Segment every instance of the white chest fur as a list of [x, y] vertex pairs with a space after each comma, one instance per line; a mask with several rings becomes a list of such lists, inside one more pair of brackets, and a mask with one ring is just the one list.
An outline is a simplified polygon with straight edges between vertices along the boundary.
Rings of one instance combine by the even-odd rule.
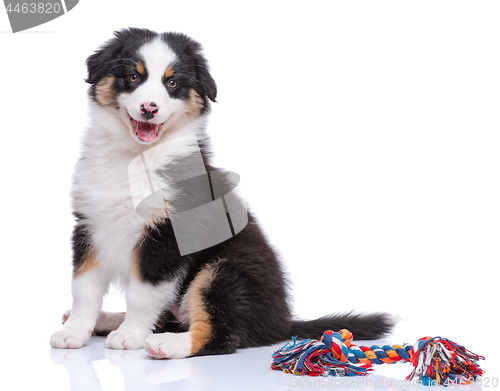
[[135, 212], [132, 201], [129, 186], [127, 171], [127, 166], [133, 156], [121, 153], [121, 154], [101, 156], [92, 155], [83, 157], [78, 163], [75, 172], [73, 190], [73, 207], [85, 217], [85, 223], [89, 226], [92, 237], [92, 244], [98, 264], [113, 277], [125, 277], [129, 274], [133, 250], [143, 234], [144, 223]]
[[[140, 151], [136, 150], [124, 149], [122, 145], [114, 143], [113, 139], [96, 128], [87, 130], [84, 139], [82, 155], [75, 168], [72, 193], [74, 210], [85, 217], [84, 223], [89, 226], [92, 237], [92, 244], [99, 267], [109, 278], [126, 283], [130, 277], [134, 250], [138, 243], [144, 236], [146, 226], [150, 220], [140, 216], [136, 212], [131, 189], [135, 189], [134, 178], [130, 179], [129, 170], [130, 163], [140, 155]], [[150, 173], [154, 176], [157, 169], [173, 162], [180, 156], [186, 156], [199, 150], [196, 138], [174, 137], [169, 141], [163, 140], [167, 148], [162, 148], [163, 153], [155, 159], [148, 161]], [[169, 192], [163, 192], [168, 203]], [[123, 136], [128, 138], [128, 133]]]

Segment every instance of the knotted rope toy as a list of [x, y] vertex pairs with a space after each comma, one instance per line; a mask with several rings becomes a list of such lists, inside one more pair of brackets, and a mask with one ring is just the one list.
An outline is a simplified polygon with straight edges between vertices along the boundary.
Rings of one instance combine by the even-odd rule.
[[389, 346], [385, 345], [381, 347], [377, 345], [358, 347], [352, 343], [353, 336], [348, 330], [344, 329], [339, 332], [326, 331], [320, 340], [307, 339], [299, 342], [293, 337], [293, 344], [288, 343], [274, 353], [271, 368], [296, 375], [321, 376], [331, 375], [336, 376], [363, 376], [373, 369], [374, 364], [405, 362], [410, 362], [414, 368], [406, 380], [417, 378], [425, 385], [468, 384], [484, 373], [477, 363], [484, 357], [471, 352], [465, 348], [445, 338], [437, 337], [426, 337], [419, 339], [415, 345], [406, 344]]

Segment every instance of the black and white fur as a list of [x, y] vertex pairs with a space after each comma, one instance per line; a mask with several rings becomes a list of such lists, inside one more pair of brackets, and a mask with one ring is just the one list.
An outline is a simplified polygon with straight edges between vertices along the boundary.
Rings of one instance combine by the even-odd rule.
[[[169, 197], [176, 196], [175, 188], [165, 192], [164, 206], [151, 219], [137, 215], [132, 202], [127, 168], [132, 159], [153, 146], [166, 141], [167, 149], [163, 156], [157, 156], [155, 169], [174, 167], [178, 159], [201, 150], [206, 170], [214, 170], [210, 163], [210, 143], [205, 130], [211, 102], [216, 100], [217, 90], [199, 44], [183, 34], [173, 33], [158, 34], [144, 29], [127, 29], [120, 32], [87, 59], [91, 122], [84, 135], [81, 155], [74, 172], [72, 195], [76, 223], [73, 235], [73, 251], [72, 310], [65, 315], [63, 328], [52, 335], [50, 344], [55, 348], [79, 348], [85, 345], [92, 333], [108, 335], [104, 346], [114, 349], [137, 349], [145, 347], [151, 356], [163, 358], [180, 358], [198, 355], [231, 353], [240, 348], [268, 345], [296, 336], [304, 338], [319, 338], [324, 330], [347, 328], [359, 339], [375, 339], [389, 332], [393, 324], [391, 317], [382, 313], [363, 315], [356, 314], [332, 315], [312, 321], [295, 321], [289, 311], [285, 277], [277, 255], [262, 233], [255, 218], [249, 212], [248, 225], [238, 235], [213, 247], [185, 256], [180, 255], [168, 215]], [[125, 287], [127, 308], [126, 314], [101, 312], [103, 298], [112, 282]], [[174, 135], [185, 132], [196, 133], [197, 143], [188, 142]]]

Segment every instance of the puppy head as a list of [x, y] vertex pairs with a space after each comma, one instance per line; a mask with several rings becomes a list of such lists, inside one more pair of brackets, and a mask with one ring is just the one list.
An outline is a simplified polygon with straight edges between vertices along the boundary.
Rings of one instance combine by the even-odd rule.
[[200, 44], [185, 35], [177, 33], [168, 33], [158, 34], [149, 30], [132, 28], [115, 32], [115, 36], [87, 59], [88, 76], [87, 81], [91, 86], [89, 92], [90, 98], [99, 105], [120, 118], [134, 140], [140, 144], [151, 144], [160, 139], [162, 135], [180, 124], [195, 120], [209, 111], [210, 101], [215, 101], [217, 92], [216, 85], [209, 72], [207, 62], [201, 53], [202, 49]]

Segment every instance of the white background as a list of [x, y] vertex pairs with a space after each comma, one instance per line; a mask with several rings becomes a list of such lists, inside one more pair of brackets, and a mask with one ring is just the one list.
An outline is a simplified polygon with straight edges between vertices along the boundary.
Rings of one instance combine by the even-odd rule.
[[[49, 337], [60, 325], [61, 314], [70, 307], [71, 250], [70, 241], [73, 222], [69, 196], [72, 168], [78, 156], [79, 139], [87, 121], [85, 59], [117, 29], [131, 26], [186, 33], [202, 43], [219, 90], [209, 127], [214, 142], [217, 164], [240, 174], [243, 193], [283, 258], [292, 284], [294, 314], [307, 319], [338, 311], [388, 311], [403, 316], [390, 343], [412, 342], [425, 335], [442, 335], [488, 357], [483, 366], [491, 378], [499, 374], [494, 346], [498, 323], [498, 275], [500, 220], [500, 115], [500, 4], [495, 1], [254, 1], [250, 2], [192, 1], [112, 1], [82, 0], [69, 14], [23, 33], [11, 34], [6, 12], [0, 12], [1, 193], [1, 248], [3, 270], [0, 274], [3, 350], [8, 373], [27, 389], [51, 382], [53, 389], [69, 389], [68, 374], [50, 359]], [[127, 381], [114, 371], [98, 371], [102, 389], [121, 389]], [[104, 306], [109, 310], [125, 310], [124, 301], [113, 291]], [[272, 349], [267, 349], [255, 361], [267, 365]], [[235, 384], [221, 379], [227, 388]]]

